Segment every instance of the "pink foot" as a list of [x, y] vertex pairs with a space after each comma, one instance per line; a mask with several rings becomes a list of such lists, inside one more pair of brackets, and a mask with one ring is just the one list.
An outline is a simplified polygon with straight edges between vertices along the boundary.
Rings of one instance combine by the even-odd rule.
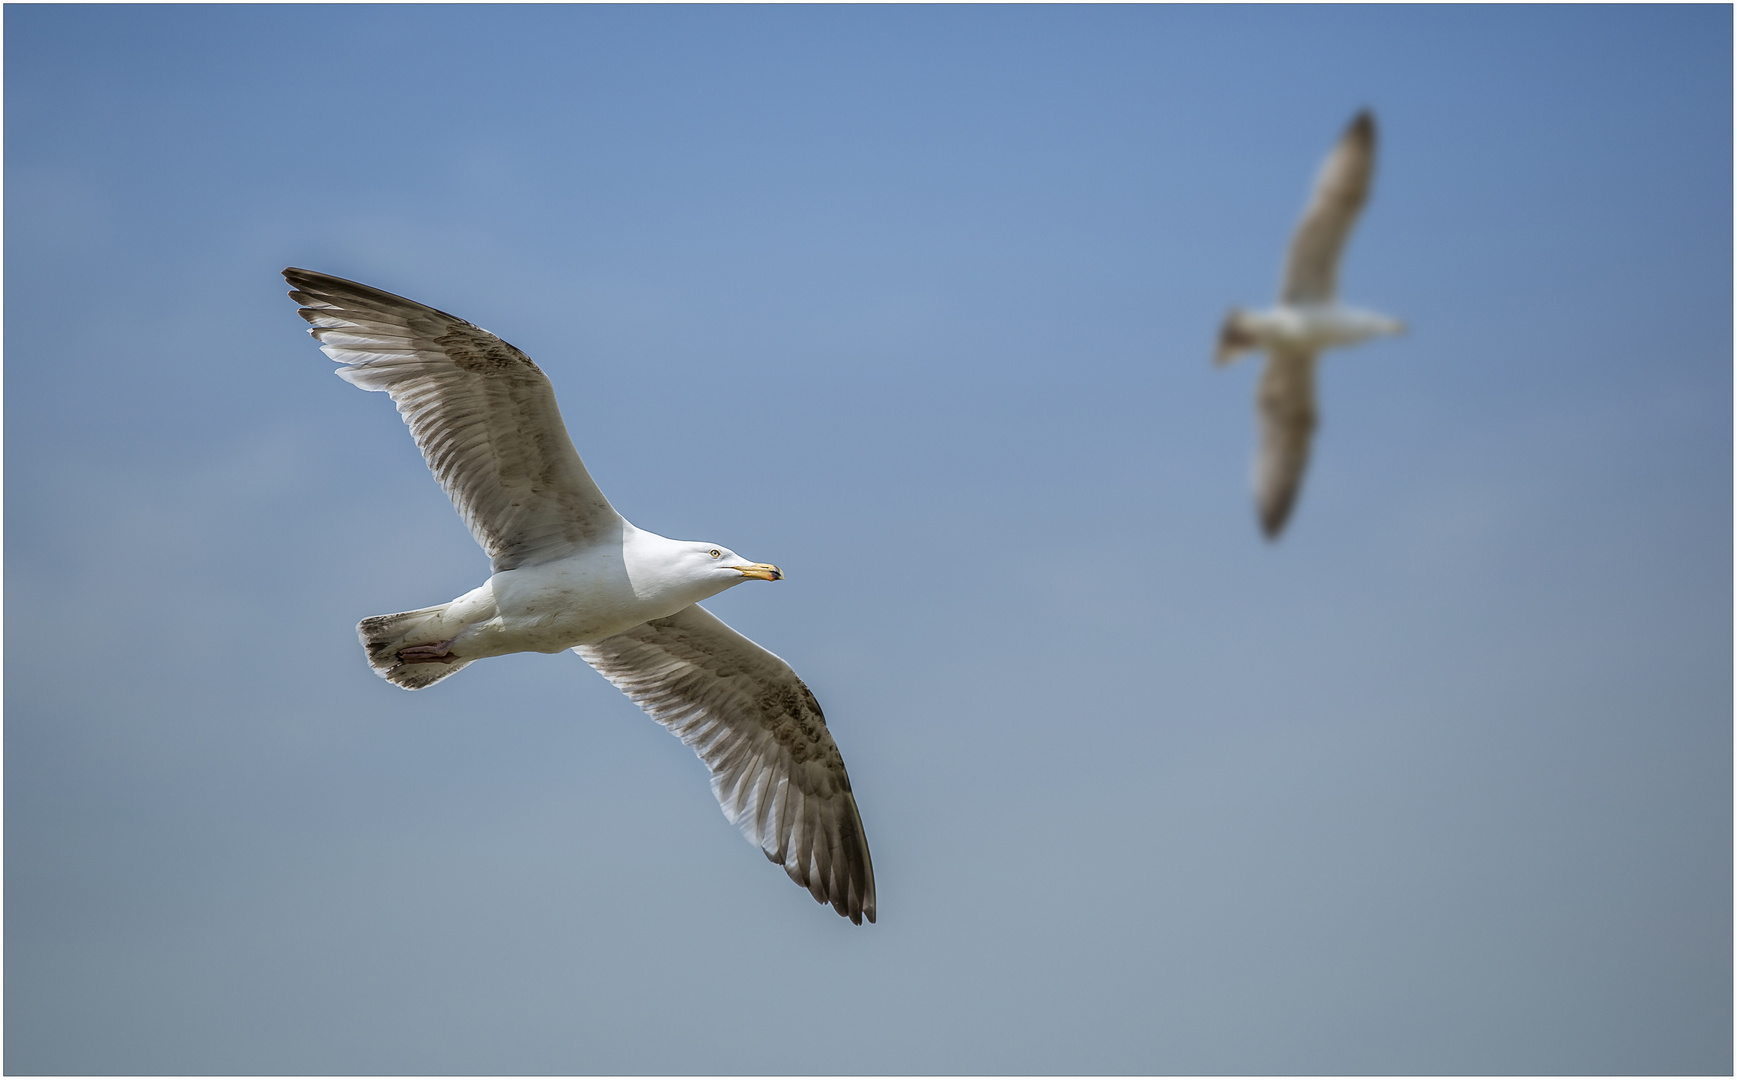
[[437, 663], [452, 663], [459, 659], [449, 651], [452, 640], [433, 644], [408, 647], [399, 650], [398, 657], [401, 663], [408, 664]]

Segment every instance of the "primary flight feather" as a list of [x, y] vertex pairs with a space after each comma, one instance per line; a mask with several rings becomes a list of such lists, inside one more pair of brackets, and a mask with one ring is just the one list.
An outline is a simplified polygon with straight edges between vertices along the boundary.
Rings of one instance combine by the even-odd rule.
[[445, 604], [362, 620], [357, 630], [375, 672], [407, 690], [428, 686], [478, 659], [514, 652], [573, 650], [697, 753], [712, 773], [712, 787], [726, 816], [816, 899], [857, 923], [876, 919], [872, 864], [845, 766], [815, 698], [787, 664], [699, 607], [698, 602], [748, 579], [780, 580], [777, 567], [748, 561], [717, 544], [672, 540], [637, 528], [616, 512], [588, 474], [561, 419], [550, 382], [529, 357], [495, 335], [443, 311], [352, 281], [291, 267], [283, 272], [311, 332], [347, 382], [392, 398], [433, 473], [493, 565], [483, 585]]

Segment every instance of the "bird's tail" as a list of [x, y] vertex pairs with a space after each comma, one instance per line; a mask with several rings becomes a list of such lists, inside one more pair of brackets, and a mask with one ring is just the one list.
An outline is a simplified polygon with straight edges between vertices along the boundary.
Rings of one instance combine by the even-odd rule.
[[1233, 308], [1226, 316], [1221, 326], [1217, 347], [1214, 357], [1214, 365], [1221, 366], [1230, 363], [1242, 353], [1258, 347], [1257, 339], [1242, 326], [1242, 310]]
[[425, 653], [444, 645], [460, 627], [451, 627], [443, 617], [450, 603], [412, 611], [364, 618], [358, 625], [358, 634], [375, 673], [397, 685], [410, 690], [423, 688], [452, 674], [467, 664], [470, 660], [438, 658], [406, 661], [400, 654], [402, 650], [421, 648]]

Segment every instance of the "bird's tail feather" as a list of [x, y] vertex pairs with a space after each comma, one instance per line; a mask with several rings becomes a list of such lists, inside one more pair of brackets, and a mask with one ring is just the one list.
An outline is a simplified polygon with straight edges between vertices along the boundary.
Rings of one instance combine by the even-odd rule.
[[406, 664], [399, 655], [400, 650], [408, 647], [437, 644], [451, 637], [452, 628], [445, 625], [442, 617], [450, 604], [442, 604], [433, 607], [365, 618], [358, 625], [358, 635], [366, 651], [370, 664], [378, 675], [405, 689], [420, 689], [451, 675], [470, 662], [462, 659]]

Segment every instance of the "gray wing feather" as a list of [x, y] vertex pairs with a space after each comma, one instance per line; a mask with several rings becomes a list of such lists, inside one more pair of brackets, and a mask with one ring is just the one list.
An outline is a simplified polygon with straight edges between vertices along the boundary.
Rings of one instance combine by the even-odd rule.
[[327, 356], [346, 365], [336, 373], [359, 388], [386, 392], [398, 407], [428, 465], [498, 572], [560, 556], [619, 525], [619, 518], [587, 472], [565, 429], [548, 378], [525, 354], [493, 334], [444, 312], [370, 286], [292, 267], [283, 271], [304, 318]]
[[846, 769], [816, 700], [788, 664], [696, 605], [597, 643], [573, 649], [654, 719], [692, 747], [712, 772], [712, 789], [726, 817], [797, 883], [855, 923], [876, 918], [872, 862]]
[[1295, 233], [1290, 248], [1282, 291], [1283, 303], [1327, 303], [1335, 298], [1337, 266], [1347, 239], [1367, 199], [1371, 184], [1375, 152], [1375, 131], [1373, 115], [1366, 111], [1359, 113], [1321, 167], [1311, 201]]
[[1269, 539], [1277, 537], [1285, 524], [1301, 489], [1317, 421], [1315, 394], [1316, 354], [1274, 350], [1269, 356], [1259, 384], [1257, 399], [1261, 426], [1261, 442], [1255, 472], [1257, 506], [1264, 532]]

